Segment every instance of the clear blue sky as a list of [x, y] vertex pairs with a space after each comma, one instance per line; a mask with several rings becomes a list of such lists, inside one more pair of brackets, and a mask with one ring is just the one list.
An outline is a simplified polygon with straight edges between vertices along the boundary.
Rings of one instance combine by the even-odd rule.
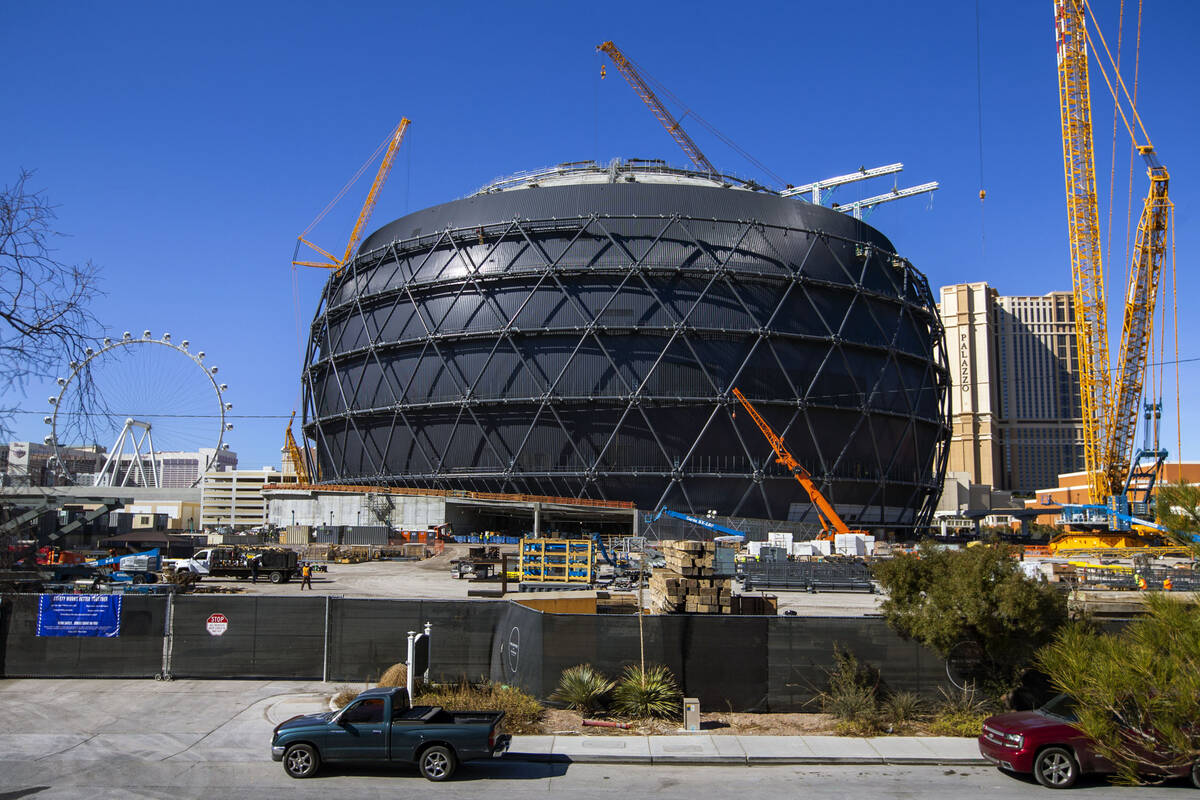
[[[1048, 0], [982, 0], [982, 75], [986, 246], [981, 231], [975, 3], [863, 0], [855, 3], [395, 3], [8, 3], [0, 33], [6, 73], [0, 89], [0, 182], [10, 183], [21, 166], [38, 170], [35, 184], [59, 204], [60, 258], [102, 264], [106, 294], [96, 311], [111, 331], [150, 329], [189, 339], [219, 365], [237, 415], [283, 415], [283, 419], [239, 419], [229, 440], [246, 468], [278, 463], [283, 425], [296, 400], [300, 366], [289, 263], [295, 238], [404, 114], [414, 122], [374, 216], [372, 229], [409, 211], [463, 196], [499, 175], [585, 158], [660, 157], [682, 165], [684, 156], [614, 71], [601, 83], [595, 45], [610, 37], [656, 79], [775, 172], [797, 183], [902, 160], [904, 185], [940, 180], [936, 196], [887, 204], [869, 217], [937, 286], [985, 279], [1006, 295], [1070, 289], [1051, 7]], [[1163, 162], [1172, 171], [1182, 298], [1198, 296], [1193, 257], [1200, 245], [1197, 74], [1192, 53], [1200, 31], [1200, 6], [1176, 0], [1149, 4], [1144, 27], [1140, 108]], [[341, 250], [369, 183], [362, 182], [314, 234], [327, 249]], [[1195, 400], [1200, 386], [1200, 361], [1184, 363], [1184, 457], [1200, 458]], [[1093, 83], [1101, 195], [1107, 196], [1111, 110], [1103, 84]], [[693, 137], [718, 166], [737, 175], [765, 177], [702, 129], [692, 125]], [[17, 420], [19, 438], [42, 439], [46, 388], [34, 385], [22, 405], [40, 412]], [[325, 274], [309, 270], [300, 275], [301, 316], [308, 325]], [[1185, 301], [1179, 344], [1182, 358], [1200, 358], [1196, 317]], [[1122, 132], [1118, 160], [1117, 219], [1124, 219], [1127, 150]], [[1115, 45], [1118, 0], [1092, 0]], [[885, 181], [842, 193], [845, 200], [889, 189]], [[1174, 397], [1163, 434], [1174, 456]], [[1109, 294], [1122, 297], [1120, 255]], [[1124, 253], [1124, 222], [1114, 234], [1114, 253]], [[1134, 180], [1135, 203], [1146, 191], [1140, 166]]]

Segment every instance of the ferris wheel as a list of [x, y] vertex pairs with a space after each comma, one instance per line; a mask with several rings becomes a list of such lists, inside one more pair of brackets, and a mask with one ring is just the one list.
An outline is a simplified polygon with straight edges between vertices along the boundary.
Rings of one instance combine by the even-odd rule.
[[[224, 438], [234, 425], [225, 418], [232, 405], [223, 399], [228, 385], [217, 382], [218, 367], [205, 364], [204, 351], [191, 352], [188, 341], [173, 342], [168, 332], [155, 339], [147, 329], [139, 338], [127, 331], [118, 339], [105, 338], [99, 348], [86, 348], [83, 360], [70, 362], [68, 376], [57, 378], [58, 394], [50, 397], [51, 413], [43, 419], [51, 428], [44, 442], [54, 448], [54, 469], [65, 481], [100, 486], [197, 486], [204, 473], [217, 466], [222, 451], [230, 449]], [[173, 455], [196, 454], [189, 460]]]

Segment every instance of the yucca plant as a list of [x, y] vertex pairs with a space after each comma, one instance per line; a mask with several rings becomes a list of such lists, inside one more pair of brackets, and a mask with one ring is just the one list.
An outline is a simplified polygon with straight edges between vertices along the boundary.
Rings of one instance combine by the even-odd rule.
[[682, 694], [672, 673], [663, 665], [653, 665], [644, 669], [636, 664], [626, 668], [613, 691], [613, 709], [622, 716], [641, 719], [654, 717], [666, 719], [677, 719], [682, 713]]
[[924, 709], [924, 703], [921, 697], [914, 692], [906, 691], [898, 691], [890, 694], [881, 702], [881, 711], [886, 720], [893, 725], [903, 725], [914, 721], [920, 717]]
[[581, 664], [563, 671], [557, 688], [550, 699], [586, 715], [606, 706], [610, 694], [615, 687], [615, 683], [588, 664]]

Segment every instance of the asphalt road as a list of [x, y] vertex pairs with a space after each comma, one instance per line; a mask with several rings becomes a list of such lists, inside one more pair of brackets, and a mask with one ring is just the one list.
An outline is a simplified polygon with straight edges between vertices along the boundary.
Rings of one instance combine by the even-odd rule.
[[[206, 800], [255, 797], [324, 798], [392, 798], [418, 794], [430, 798], [454, 798], [551, 796], [563, 800], [608, 797], [686, 798], [737, 797], [751, 792], [757, 800], [771, 798], [844, 800], [848, 797], [936, 799], [1063, 797], [1058, 793], [989, 768], [899, 767], [763, 767], [576, 765], [492, 762], [464, 767], [457, 778], [444, 784], [429, 783], [410, 770], [386, 771], [367, 769], [326, 771], [313, 779], [299, 781], [288, 778], [274, 762], [173, 764], [130, 760], [106, 762], [0, 762], [0, 800], [70, 798], [195, 798]], [[1071, 798], [1111, 797], [1186, 798], [1195, 796], [1188, 783], [1130, 789], [1092, 782], [1068, 792]]]

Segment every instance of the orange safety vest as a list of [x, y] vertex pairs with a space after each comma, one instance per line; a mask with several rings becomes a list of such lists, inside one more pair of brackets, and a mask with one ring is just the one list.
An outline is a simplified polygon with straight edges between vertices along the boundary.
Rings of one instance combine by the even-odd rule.
[[302, 576], [307, 578], [311, 576], [311, 566], [306, 564], [302, 569]]
[[1173, 583], [1170, 578], [1166, 578], [1163, 582], [1163, 589], [1170, 592], [1173, 588]]

